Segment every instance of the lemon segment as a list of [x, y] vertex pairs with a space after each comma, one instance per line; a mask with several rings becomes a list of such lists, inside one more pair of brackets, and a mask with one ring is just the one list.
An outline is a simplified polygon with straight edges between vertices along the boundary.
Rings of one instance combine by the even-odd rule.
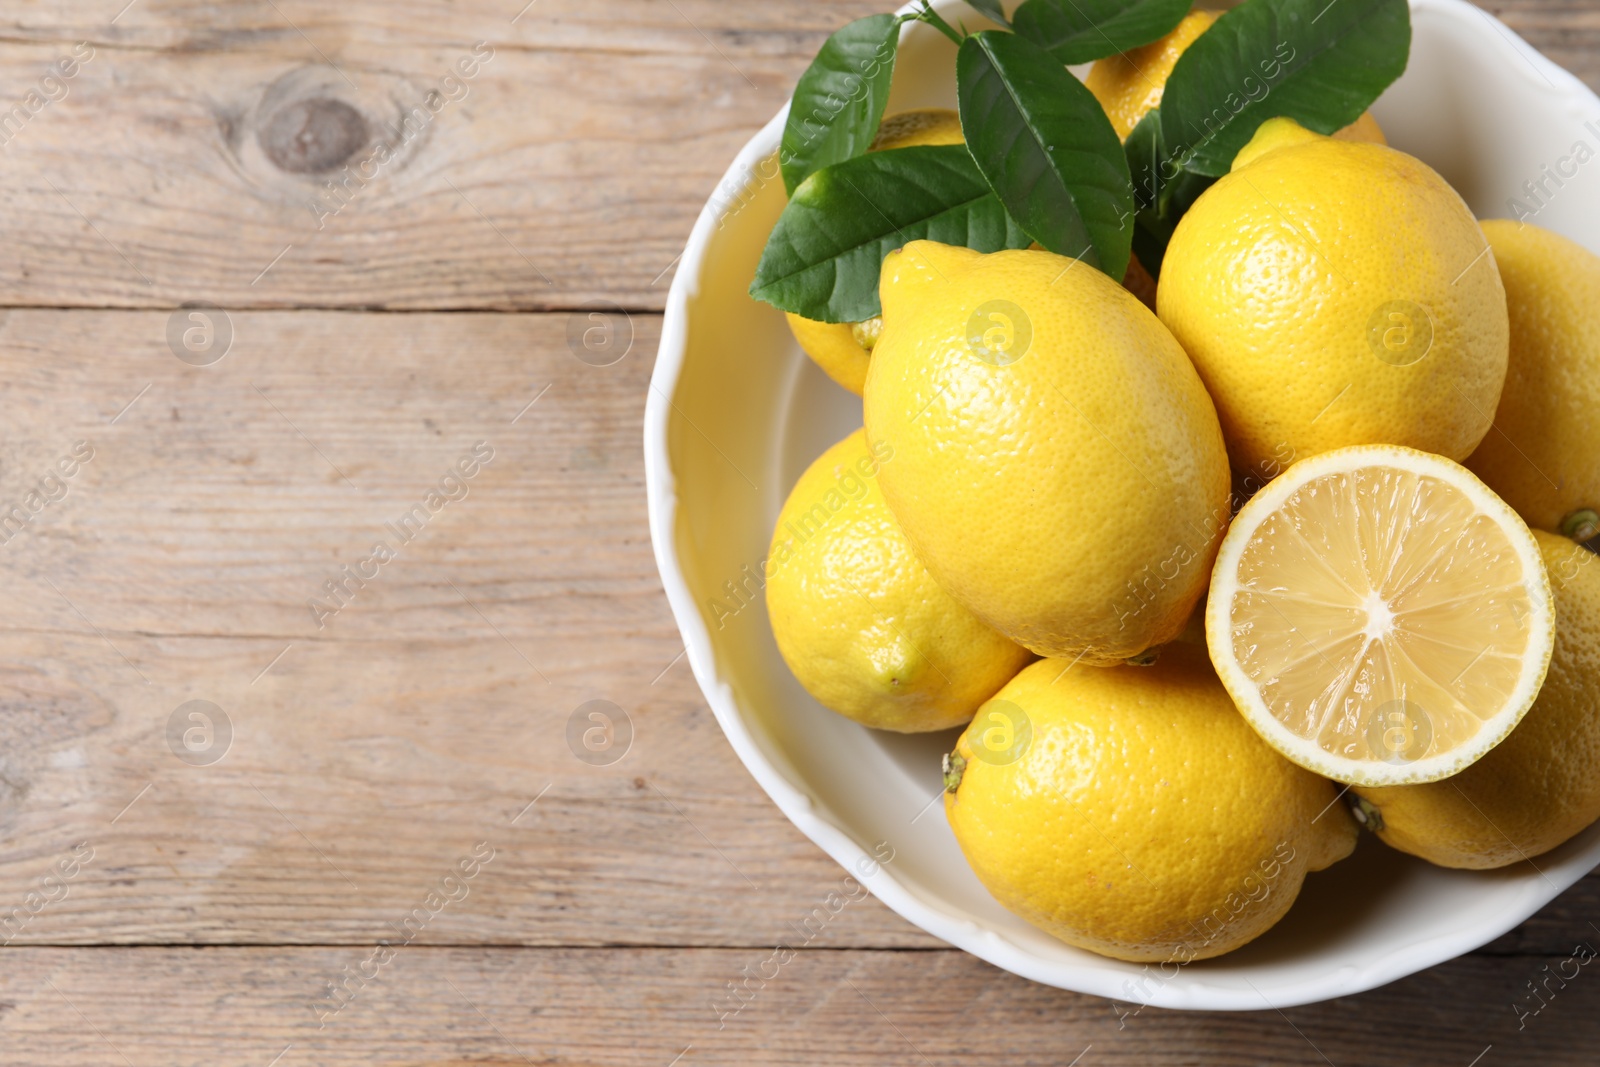
[[1414, 786], [1360, 789], [1366, 825], [1391, 847], [1448, 868], [1497, 869], [1540, 855], [1564, 843], [1600, 817], [1600, 639], [1600, 557], [1564, 538], [1535, 530], [1554, 589], [1557, 613], [1557, 637], [1549, 674], [1534, 706], [1508, 738], [1470, 768], [1446, 781]]
[[1291, 467], [1241, 510], [1221, 548], [1207, 605], [1207, 633], [1213, 661], [1243, 714], [1266, 740], [1294, 762], [1338, 781], [1361, 785], [1408, 784], [1438, 780], [1463, 770], [1505, 737], [1533, 704], [1549, 667], [1554, 635], [1552, 592], [1539, 548], [1522, 519], [1466, 469], [1444, 458], [1396, 446], [1364, 446], [1327, 453]]

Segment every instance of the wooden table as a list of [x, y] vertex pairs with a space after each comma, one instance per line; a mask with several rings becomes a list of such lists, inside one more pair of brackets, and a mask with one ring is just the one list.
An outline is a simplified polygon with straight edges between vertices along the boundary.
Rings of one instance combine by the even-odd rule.
[[[1549, 978], [1580, 944], [1600, 945], [1600, 878], [1591, 878], [1489, 948], [1371, 994], [1313, 1007], [1252, 1015], [1143, 1013], [1025, 983], [921, 934], [870, 898], [851, 905], [735, 1014], [727, 993], [840, 883], [841, 873], [767, 802], [731, 753], [690, 677], [654, 571], [646, 527], [639, 427], [666, 289], [693, 218], [736, 148], [776, 110], [826, 33], [879, 6], [864, 0], [532, 0], [235, 0], [11, 0], [0, 20], [0, 126], [5, 254], [0, 256], [0, 564], [8, 590], [0, 646], [0, 1064], [930, 1064], [1592, 1064], [1600, 1034], [1600, 977]], [[1490, 9], [1591, 84], [1600, 84], [1600, 11], [1583, 0], [1510, 0]], [[634, 740], [620, 760], [581, 762], [567, 740], [574, 710], [595, 699], [624, 709]], [[618, 361], [574, 358], [591, 307], [610, 308]]]

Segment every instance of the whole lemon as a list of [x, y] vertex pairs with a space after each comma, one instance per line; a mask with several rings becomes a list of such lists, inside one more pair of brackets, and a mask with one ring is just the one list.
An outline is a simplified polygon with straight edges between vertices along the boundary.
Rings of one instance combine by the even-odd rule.
[[1386, 146], [1341, 141], [1307, 132], [1288, 119], [1272, 119], [1240, 154], [1231, 171], [1201, 196], [1177, 227], [1163, 265], [1157, 297], [1159, 316], [1188, 351], [1216, 403], [1233, 464], [1242, 471], [1262, 472], [1339, 447], [1393, 443], [1463, 461], [1488, 433], [1506, 376], [1510, 338], [1506, 299], [1492, 250], [1465, 202], [1439, 175], [1421, 161]]
[[1462, 773], [1432, 784], [1358, 789], [1357, 815], [1390, 846], [1448, 868], [1494, 869], [1539, 855], [1561, 844], [1600, 818], [1600, 557], [1565, 538], [1535, 530], [1549, 572], [1556, 603], [1556, 643], [1545, 685], [1534, 705], [1507, 738]]
[[1294, 765], [1267, 746], [1240, 716], [1200, 648], [1174, 643], [1149, 667], [1090, 668], [1044, 659], [1028, 667], [979, 710], [947, 763], [945, 809], [955, 835], [977, 877], [1004, 907], [1070, 944], [1121, 960], [1182, 962], [1219, 956], [1252, 940], [1276, 923], [1293, 905], [1306, 873], [1327, 867], [1352, 852], [1358, 832], [1332, 784]]
[[1510, 368], [1494, 427], [1466, 464], [1536, 528], [1568, 533], [1587, 541], [1600, 527], [1600, 405], [1600, 258], [1572, 241], [1535, 226], [1504, 220], [1483, 223], [1506, 289], [1510, 318]]
[[888, 447], [870, 448], [859, 430], [824, 453], [800, 478], [779, 516], [766, 566], [768, 612], [780, 652], [804, 687], [822, 704], [866, 726], [901, 732], [941, 730], [962, 724], [1032, 656], [982, 623], [942, 590], [916, 558], [884, 501], [878, 482], [882, 467], [893, 460]]
[[[862, 323], [823, 323], [786, 312], [791, 331], [802, 348], [836, 383], [859, 396], [862, 392], [872, 349], [881, 328], [881, 317]], [[963, 144], [963, 136], [958, 113], [952, 109], [911, 109], [885, 118], [869, 151], [874, 151], [930, 145]]]
[[1161, 324], [1134, 296], [1095, 268], [1042, 251], [1020, 250], [988, 254], [918, 240], [885, 258], [880, 286], [886, 325], [873, 357], [864, 398], [868, 439], [895, 452], [882, 473], [883, 492], [919, 556], [942, 585], [988, 624], [1040, 655], [1082, 657], [1085, 664], [1119, 663], [1179, 634], [1204, 590], [1229, 511], [1229, 472], [1214, 409], [1186, 355]]
[[[1163, 38], [1125, 53], [1096, 60], [1083, 82], [1101, 104], [1120, 137], [1125, 139], [1147, 112], [1160, 106], [1166, 83], [1179, 58], [1198, 37], [1211, 27], [1221, 13], [1207, 10], [1193, 10]], [[1356, 121], [1333, 135], [1346, 140], [1386, 143], [1381, 127], [1369, 113], [1365, 113]]]

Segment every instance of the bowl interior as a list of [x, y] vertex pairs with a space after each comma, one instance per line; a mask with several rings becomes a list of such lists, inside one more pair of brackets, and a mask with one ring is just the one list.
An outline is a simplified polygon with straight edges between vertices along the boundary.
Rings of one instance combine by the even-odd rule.
[[[1002, 910], [971, 874], [947, 826], [940, 802], [940, 760], [955, 734], [901, 737], [868, 731], [817, 705], [795, 681], [776, 650], [759, 585], [772, 527], [788, 491], [815, 456], [861, 424], [860, 401], [829, 381], [797, 348], [780, 313], [746, 295], [760, 252], [786, 197], [771, 160], [781, 128], [776, 119], [749, 147], [710, 200], [675, 283], [647, 427], [654, 533], [663, 575], [700, 683], [741, 759], [796, 824], [843, 864], [853, 868], [865, 851], [887, 841], [895, 858], [866, 882], [886, 903], [928, 931], [1033, 980], [1141, 1004], [1209, 1009], [1288, 1006], [1370, 988], [1470, 950], [1521, 921], [1600, 862], [1600, 825], [1533, 864], [1487, 873], [1447, 872], [1391, 851], [1367, 837], [1353, 858], [1311, 878], [1287, 919], [1236, 954], [1165, 973], [1076, 951]], [[1600, 163], [1571, 163], [1578, 142], [1600, 151], [1600, 101], [1482, 12], [1458, 0], [1414, 0], [1414, 49], [1407, 73], [1374, 108], [1393, 145], [1425, 159], [1451, 181], [1480, 217], [1523, 216], [1600, 251]], [[953, 45], [926, 25], [906, 27], [890, 110], [953, 105]], [[949, 1], [934, 6], [974, 27], [972, 9]]]

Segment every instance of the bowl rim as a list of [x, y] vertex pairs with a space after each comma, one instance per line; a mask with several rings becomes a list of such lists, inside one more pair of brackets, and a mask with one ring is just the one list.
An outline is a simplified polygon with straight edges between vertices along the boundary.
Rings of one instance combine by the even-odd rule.
[[[923, 898], [824, 813], [766, 756], [746, 723], [731, 685], [718, 672], [710, 631], [701, 616], [677, 556], [676, 533], [679, 501], [669, 442], [669, 418], [687, 354], [689, 304], [698, 293], [706, 257], [724, 210], [741, 199], [717, 195], [730, 190], [746, 191], [754, 182], [758, 166], [778, 150], [791, 102], [787, 103], [743, 146], [701, 210], [678, 264], [665, 306], [661, 338], [646, 400], [643, 434], [648, 515], [653, 551], [669, 606], [682, 637], [689, 666], [718, 723], [742, 764], [790, 822], [843, 868], [856, 875], [891, 910], [926, 933], [1015, 975], [1048, 986], [1126, 1003], [1126, 976], [1112, 970], [1063, 972], [1062, 964], [1036, 955], [971, 919]], [[1526, 920], [1600, 863], [1599, 842], [1587, 860], [1576, 857], [1525, 881], [1516, 906], [1502, 909], [1503, 919], [1385, 951], [1364, 965], [1343, 965], [1298, 981], [1278, 982], [1267, 992], [1245, 979], [1253, 993], [1196, 980], [1160, 982], [1148, 997], [1131, 1002], [1165, 1009], [1241, 1011], [1292, 1007], [1367, 991], [1438, 965], [1483, 946]], [[1465, 0], [1409, 0], [1413, 13], [1426, 12], [1471, 24], [1485, 19], [1491, 32], [1484, 36], [1516, 75], [1572, 101], [1600, 108], [1600, 98], [1575, 76], [1541, 54], [1491, 13]], [[960, 0], [932, 0], [935, 9], [967, 8]], [[907, 2], [897, 13], [908, 13], [920, 5]]]

